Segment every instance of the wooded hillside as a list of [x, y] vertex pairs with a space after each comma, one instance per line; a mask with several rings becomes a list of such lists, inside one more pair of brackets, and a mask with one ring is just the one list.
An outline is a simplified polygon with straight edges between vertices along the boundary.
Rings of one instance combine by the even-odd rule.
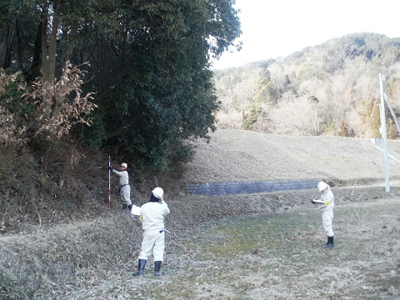
[[46, 142], [64, 138], [67, 144], [76, 143], [96, 151], [105, 151], [135, 164], [137, 169], [164, 171], [172, 161], [187, 161], [193, 152], [185, 143], [188, 138], [206, 138], [209, 130], [214, 130], [214, 114], [218, 106], [211, 79], [210, 58], [217, 58], [227, 49], [239, 46], [235, 39], [241, 34], [239, 18], [231, 0], [200, 1], [172, 0], [165, 1], [151, 0], [144, 1], [104, 0], [70, 1], [59, 0], [33, 1], [20, 1], [6, 0], [0, 2], [0, 138], [0, 145], [13, 145], [28, 142], [28, 149], [35, 153], [51, 146]]
[[111, 164], [127, 163], [137, 192], [147, 192], [156, 185], [166, 185], [162, 179], [163, 173], [176, 169], [191, 158], [194, 151], [186, 141], [198, 138], [208, 138], [209, 132], [215, 130], [215, 111], [219, 108], [211, 78], [210, 57], [217, 58], [227, 49], [241, 46], [236, 40], [241, 34], [240, 21], [232, 0], [191, 1], [183, 0], [88, 0], [84, 1], [44, 0], [5, 0], [0, 3], [0, 229], [25, 225], [38, 218], [40, 222], [58, 222], [60, 218], [73, 218], [74, 214], [93, 214], [97, 204], [104, 205], [104, 178], [107, 174], [108, 157], [112, 157]]
[[[309, 47], [285, 57], [248, 64], [242, 67], [214, 71], [214, 78], [218, 96], [221, 103], [221, 109], [217, 116], [218, 128], [239, 128], [277, 134], [298, 135], [332, 135], [352, 137], [379, 137], [379, 111], [380, 95], [379, 74], [385, 75], [384, 89], [395, 112], [399, 112], [400, 96], [400, 38], [391, 39], [383, 35], [371, 33], [358, 33], [331, 40], [314, 47]], [[387, 110], [388, 138], [395, 138], [399, 136], [393, 119]]]

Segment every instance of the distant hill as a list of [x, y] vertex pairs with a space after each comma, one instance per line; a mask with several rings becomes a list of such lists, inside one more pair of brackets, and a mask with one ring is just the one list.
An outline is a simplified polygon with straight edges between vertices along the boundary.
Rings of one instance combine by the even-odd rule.
[[[221, 109], [217, 116], [219, 128], [244, 129], [277, 134], [300, 135], [330, 135], [350, 137], [379, 137], [379, 113], [380, 93], [379, 74], [386, 75], [384, 87], [395, 112], [400, 112], [400, 38], [390, 39], [384, 35], [372, 33], [356, 33], [328, 41], [318, 46], [305, 48], [286, 57], [251, 63], [241, 67], [214, 71], [215, 86], [221, 105]], [[388, 138], [398, 138], [399, 134], [391, 114], [387, 111]]]

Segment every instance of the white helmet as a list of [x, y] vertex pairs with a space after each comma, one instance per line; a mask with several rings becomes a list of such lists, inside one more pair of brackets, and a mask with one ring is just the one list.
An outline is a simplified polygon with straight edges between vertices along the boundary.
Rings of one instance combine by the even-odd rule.
[[126, 168], [127, 168], [127, 164], [125, 163], [121, 163], [121, 167]]
[[154, 190], [153, 188], [152, 194], [159, 199], [161, 199], [162, 201], [163, 197], [164, 192], [162, 188], [158, 187], [157, 186]]
[[322, 181], [318, 183], [318, 189], [321, 193], [322, 192], [329, 186], [324, 182]]

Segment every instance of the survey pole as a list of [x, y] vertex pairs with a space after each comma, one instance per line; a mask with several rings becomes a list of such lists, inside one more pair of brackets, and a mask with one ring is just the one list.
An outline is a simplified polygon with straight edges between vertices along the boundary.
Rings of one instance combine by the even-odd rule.
[[388, 194], [390, 192], [389, 171], [388, 151], [387, 132], [386, 125], [385, 106], [384, 101], [385, 103], [385, 94], [384, 90], [383, 83], [385, 80], [385, 76], [380, 74], [379, 73], [380, 87], [381, 103], [379, 107], [380, 107], [380, 117], [381, 123], [380, 132], [382, 136], [384, 147], [384, 152], [385, 174], [385, 190]]

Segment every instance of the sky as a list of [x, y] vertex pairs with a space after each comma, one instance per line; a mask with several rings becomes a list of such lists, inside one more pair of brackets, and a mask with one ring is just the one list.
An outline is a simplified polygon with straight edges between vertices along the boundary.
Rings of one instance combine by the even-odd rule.
[[240, 52], [233, 51], [233, 53], [225, 52], [218, 61], [213, 61], [212, 69], [219, 69], [242, 66], [248, 63], [280, 57], [284, 57], [294, 52], [299, 51], [309, 46], [316, 46], [329, 40], [353, 33], [370, 32], [383, 34], [390, 38], [400, 37], [400, 2], [396, 0], [382, 0], [376, 1], [364, 0], [253, 0], [236, 0], [235, 9], [240, 9], [239, 17], [241, 22], [242, 35], [237, 39], [243, 42], [243, 46]]

